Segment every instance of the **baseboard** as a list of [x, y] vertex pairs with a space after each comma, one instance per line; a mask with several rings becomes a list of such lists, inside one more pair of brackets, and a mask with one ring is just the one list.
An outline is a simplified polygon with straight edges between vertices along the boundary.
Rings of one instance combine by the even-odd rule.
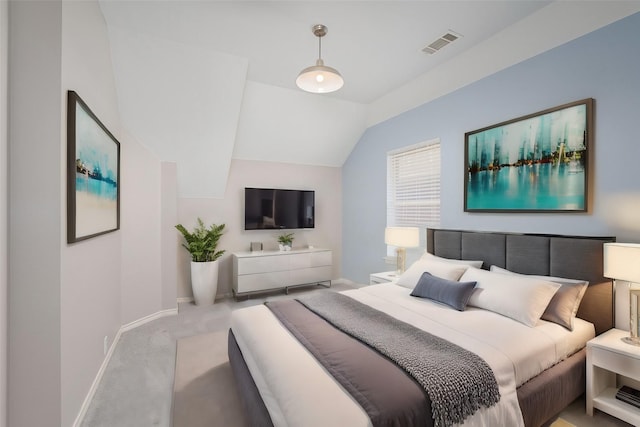
[[95, 394], [113, 353], [122, 334], [127, 331], [134, 329], [156, 319], [171, 315], [177, 315], [178, 311], [176, 307], [173, 309], [162, 310], [150, 315], [129, 323], [120, 327], [115, 336], [92, 384], [85, 398], [78, 414], [73, 424], [73, 427], [79, 427], [84, 419], [89, 406]]
[[[177, 304], [184, 303], [190, 303], [194, 302], [194, 298], [192, 297], [180, 297], [176, 299]], [[216, 295], [215, 300], [215, 301], [219, 301], [225, 299], [230, 298], [234, 295], [231, 293], [224, 293], [226, 294]]]
[[122, 332], [122, 328], [120, 328], [117, 333], [109, 349], [89, 390], [85, 398], [78, 414], [73, 424], [73, 427], [79, 427], [81, 424], [85, 416], [89, 406], [94, 396], [98, 386], [101, 380], [112, 355], [118, 342]]
[[162, 310], [122, 326], [119, 331], [125, 332], [157, 319], [163, 317], [171, 315], [176, 315], [178, 312], [177, 308]]

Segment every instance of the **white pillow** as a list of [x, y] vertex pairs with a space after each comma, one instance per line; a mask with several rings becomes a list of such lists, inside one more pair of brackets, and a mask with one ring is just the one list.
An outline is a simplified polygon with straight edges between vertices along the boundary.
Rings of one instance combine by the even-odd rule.
[[589, 282], [584, 280], [564, 278], [558, 277], [538, 275], [529, 275], [515, 272], [499, 267], [495, 265], [491, 265], [490, 271], [502, 274], [515, 275], [544, 280], [557, 283], [564, 284], [589, 284]]
[[562, 285], [551, 300], [541, 318], [558, 324], [570, 330], [573, 330], [573, 322], [588, 286], [588, 281], [547, 276], [524, 275], [517, 273], [492, 265], [490, 271], [502, 274], [514, 275], [550, 281]]
[[482, 268], [483, 262], [482, 260], [477, 261], [475, 260], [461, 260], [445, 258], [434, 255], [428, 252], [426, 252], [422, 255], [421, 259], [431, 259], [449, 263], [457, 264], [461, 264], [471, 266], [477, 268]]
[[407, 288], [414, 289], [424, 272], [428, 272], [434, 276], [449, 280], [457, 281], [469, 267], [468, 265], [448, 263], [433, 259], [428, 258], [426, 259], [420, 259], [412, 264], [398, 279], [397, 284]]
[[468, 305], [489, 310], [513, 319], [531, 327], [535, 326], [556, 292], [560, 288], [560, 284], [548, 281], [520, 276], [501, 274], [484, 270], [469, 268], [462, 276], [460, 280], [465, 282], [470, 281], [477, 281], [476, 288], [468, 301]]

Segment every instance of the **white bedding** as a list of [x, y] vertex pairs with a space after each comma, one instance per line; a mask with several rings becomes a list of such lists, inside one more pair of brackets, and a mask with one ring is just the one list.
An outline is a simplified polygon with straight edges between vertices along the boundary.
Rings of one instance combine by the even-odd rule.
[[[465, 425], [524, 425], [517, 400], [516, 387], [580, 349], [595, 335], [593, 325], [577, 318], [573, 333], [554, 323], [540, 321], [533, 329], [513, 320], [488, 311], [469, 307], [464, 313], [427, 300], [408, 296], [412, 290], [388, 283], [342, 292], [348, 296], [474, 352], [487, 361], [493, 370], [500, 388], [501, 400], [495, 407], [481, 410], [465, 421]], [[231, 318], [231, 327], [251, 373], [275, 426], [323, 426], [332, 425], [367, 426], [371, 424], [366, 413], [297, 340], [284, 328], [267, 307], [261, 305], [234, 311]]]

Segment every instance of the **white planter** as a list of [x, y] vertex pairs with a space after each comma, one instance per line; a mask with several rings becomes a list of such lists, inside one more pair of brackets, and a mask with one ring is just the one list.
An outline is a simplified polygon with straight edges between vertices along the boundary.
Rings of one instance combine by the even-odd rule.
[[218, 280], [218, 261], [204, 262], [191, 262], [191, 281], [194, 298], [196, 305], [212, 305], [214, 302], [217, 290]]

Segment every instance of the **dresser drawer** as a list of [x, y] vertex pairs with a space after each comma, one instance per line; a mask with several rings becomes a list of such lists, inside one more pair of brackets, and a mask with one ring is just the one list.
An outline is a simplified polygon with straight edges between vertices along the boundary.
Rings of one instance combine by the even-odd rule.
[[305, 269], [296, 270], [292, 270], [291, 273], [289, 285], [305, 284], [310, 283], [319, 282], [323, 282], [331, 280], [332, 272], [332, 266], [324, 266], [322, 267], [312, 267]]
[[311, 254], [307, 253], [303, 253], [299, 254], [293, 254], [282, 256], [288, 260], [290, 269], [302, 269], [307, 268], [311, 266]]
[[310, 253], [311, 259], [310, 267], [326, 266], [332, 266], [332, 251], [324, 251], [320, 252]]
[[263, 273], [287, 270], [289, 269], [289, 261], [287, 256], [262, 256], [258, 257], [241, 258], [237, 260], [237, 274], [241, 275]]
[[290, 277], [289, 271], [280, 271], [278, 272], [271, 272], [267, 273], [243, 275], [237, 277], [237, 287], [236, 292], [239, 293], [252, 292], [272, 289], [276, 289], [287, 286], [289, 285]]

